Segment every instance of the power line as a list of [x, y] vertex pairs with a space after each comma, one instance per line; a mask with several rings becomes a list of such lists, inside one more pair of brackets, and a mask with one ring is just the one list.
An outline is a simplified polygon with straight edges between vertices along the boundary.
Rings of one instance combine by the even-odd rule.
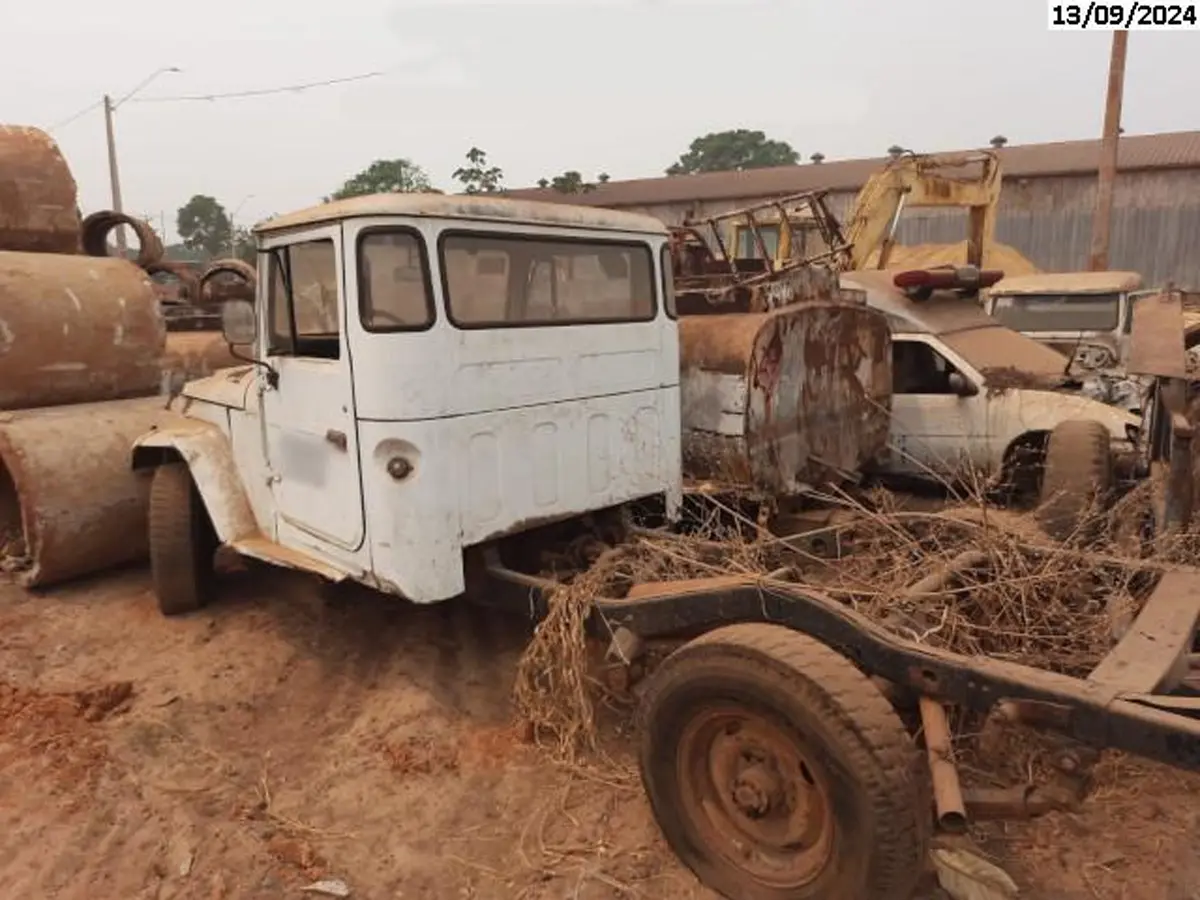
[[45, 129], [49, 134], [73, 122], [102, 105], [103, 100], [98, 100], [81, 109], [70, 116]]
[[149, 103], [211, 101], [286, 93], [294, 93], [316, 88], [360, 81], [384, 75], [382, 70], [357, 75], [320, 81], [257, 89], [201, 95], [162, 96], [130, 99], [128, 103]]
[[[297, 93], [317, 88], [360, 81], [385, 75], [387, 71], [374, 71], [351, 76], [266, 88], [217, 93], [204, 95], [188, 95], [149, 97], [145, 98], [132, 97], [122, 102], [133, 103], [151, 103], [211, 101], [270, 95], [282, 93]], [[49, 134], [73, 122], [102, 105], [103, 99], [92, 103], [66, 118], [45, 129]]]

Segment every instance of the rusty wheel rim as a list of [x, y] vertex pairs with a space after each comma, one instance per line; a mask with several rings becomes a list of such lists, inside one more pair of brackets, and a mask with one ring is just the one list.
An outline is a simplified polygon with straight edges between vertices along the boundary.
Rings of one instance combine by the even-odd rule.
[[831, 802], [819, 772], [808, 760], [805, 746], [793, 732], [765, 715], [732, 706], [707, 708], [689, 722], [679, 741], [677, 763], [681, 778], [680, 793], [683, 810], [698, 829], [706, 847], [764, 886], [785, 889], [803, 887], [818, 878], [832, 855], [834, 829]]

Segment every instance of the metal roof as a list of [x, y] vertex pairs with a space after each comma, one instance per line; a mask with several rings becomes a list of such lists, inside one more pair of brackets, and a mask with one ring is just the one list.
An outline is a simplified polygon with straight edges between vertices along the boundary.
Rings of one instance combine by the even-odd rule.
[[1098, 294], [1121, 293], [1139, 290], [1142, 284], [1140, 273], [1129, 271], [1101, 271], [1097, 272], [1045, 273], [1004, 278], [989, 291], [994, 295], [1070, 294]]
[[634, 213], [569, 204], [468, 195], [452, 195], [417, 193], [385, 193], [338, 200], [285, 214], [257, 224], [254, 230], [259, 233], [273, 232], [348, 218], [375, 216], [419, 217], [501, 221], [583, 229], [662, 234], [667, 233], [664, 223], [652, 217]]
[[[564, 195], [550, 188], [532, 188], [507, 191], [506, 197], [555, 201], [555, 197], [590, 206], [632, 206], [775, 196], [810, 190], [858, 190], [871, 174], [878, 172], [889, 160], [884, 157], [738, 171], [614, 181], [602, 184], [585, 194]], [[1095, 175], [1099, 166], [1100, 140], [1081, 140], [1004, 147], [998, 150], [1003, 176], [1008, 179], [1052, 175]], [[1122, 136], [1119, 146], [1119, 171], [1200, 167], [1200, 131]]]

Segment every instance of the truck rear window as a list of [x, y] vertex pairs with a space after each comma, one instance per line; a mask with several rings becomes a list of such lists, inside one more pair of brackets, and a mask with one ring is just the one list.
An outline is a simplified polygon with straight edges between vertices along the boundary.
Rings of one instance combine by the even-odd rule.
[[643, 243], [452, 231], [443, 233], [438, 243], [448, 316], [455, 325], [467, 328], [633, 322], [650, 321], [656, 316], [656, 282], [651, 248]]

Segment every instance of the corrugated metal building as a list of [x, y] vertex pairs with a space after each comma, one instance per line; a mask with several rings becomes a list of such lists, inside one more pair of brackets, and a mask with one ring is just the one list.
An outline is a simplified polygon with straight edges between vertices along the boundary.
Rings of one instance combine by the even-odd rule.
[[[1148, 286], [1172, 280], [1181, 287], [1200, 290], [1200, 131], [1121, 137], [1109, 266], [1142, 272]], [[997, 226], [997, 240], [1012, 245], [1045, 271], [1066, 271], [1086, 268], [1090, 243], [1100, 141], [1074, 141], [1004, 147], [999, 150], [1004, 181]], [[609, 182], [584, 195], [564, 195], [547, 188], [510, 191], [510, 196], [598, 205], [648, 213], [674, 225], [686, 217], [721, 212], [789, 193], [826, 188], [834, 213], [844, 218], [863, 182], [888, 161], [883, 157], [765, 169]], [[951, 209], [911, 209], [904, 213], [898, 236], [902, 244], [958, 242], [966, 236], [965, 213]]]

